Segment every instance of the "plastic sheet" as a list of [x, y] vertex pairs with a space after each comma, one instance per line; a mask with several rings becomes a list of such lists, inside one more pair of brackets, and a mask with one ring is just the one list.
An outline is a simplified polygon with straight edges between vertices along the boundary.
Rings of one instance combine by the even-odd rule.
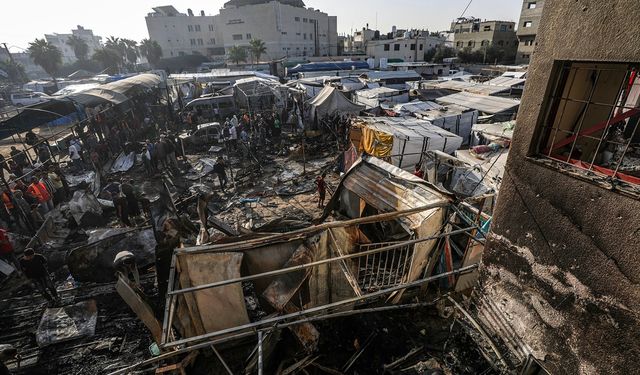
[[88, 300], [73, 305], [56, 308], [48, 308], [44, 312], [36, 333], [36, 341], [39, 347], [42, 347], [82, 337], [94, 335], [98, 316], [96, 300]]
[[121, 172], [125, 172], [129, 170], [134, 166], [135, 162], [135, 153], [133, 152], [126, 154], [123, 151], [113, 163], [110, 169], [111, 173]]

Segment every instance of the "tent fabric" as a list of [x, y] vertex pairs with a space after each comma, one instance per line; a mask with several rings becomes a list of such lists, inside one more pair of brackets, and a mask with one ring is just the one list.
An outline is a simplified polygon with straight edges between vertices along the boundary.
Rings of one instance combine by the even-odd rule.
[[370, 155], [375, 156], [379, 158], [383, 158], [391, 156], [392, 148], [393, 150], [394, 136], [381, 131], [377, 131], [367, 127], [363, 128], [363, 137], [361, 145], [363, 151]]
[[128, 100], [127, 96], [121, 93], [101, 87], [97, 87], [68, 95], [68, 97], [74, 101], [87, 106], [92, 106], [107, 102], [113, 103], [117, 105], [122, 103]]
[[310, 102], [312, 118], [317, 114], [319, 117], [323, 117], [328, 114], [338, 113], [343, 114], [348, 113], [357, 114], [365, 108], [364, 106], [358, 105], [352, 102], [348, 99], [337, 89], [331, 86], [327, 86]]
[[497, 114], [510, 111], [514, 111], [520, 104], [519, 100], [481, 95], [465, 92], [454, 94], [436, 99], [436, 102], [447, 105], [454, 104], [468, 108], [475, 109], [481, 112], [489, 114]]

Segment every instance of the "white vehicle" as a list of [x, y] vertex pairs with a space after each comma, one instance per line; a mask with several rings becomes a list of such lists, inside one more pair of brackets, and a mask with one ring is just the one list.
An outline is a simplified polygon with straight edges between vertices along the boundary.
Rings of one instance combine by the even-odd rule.
[[11, 93], [11, 101], [15, 107], [20, 107], [27, 106], [35, 104], [49, 100], [51, 97], [45, 93], [39, 92], [21, 92], [17, 93]]

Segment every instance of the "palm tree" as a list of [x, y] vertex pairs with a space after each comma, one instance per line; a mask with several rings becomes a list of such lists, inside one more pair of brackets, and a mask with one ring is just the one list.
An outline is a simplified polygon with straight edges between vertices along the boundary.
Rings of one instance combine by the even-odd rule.
[[233, 46], [229, 49], [228, 54], [228, 59], [238, 65], [240, 61], [245, 62], [246, 62], [247, 58], [247, 52], [245, 47]]
[[124, 48], [124, 56], [127, 62], [133, 65], [135, 65], [139, 56], [138, 48], [138, 44], [136, 41], [129, 39], [121, 39], [121, 43], [123, 44]]
[[106, 39], [104, 47], [106, 49], [112, 50], [114, 52], [119, 56], [119, 65], [124, 66], [126, 61], [125, 62], [126, 56], [126, 46], [122, 40], [117, 37], [111, 36]]
[[102, 65], [103, 69], [107, 69], [113, 72], [117, 72], [119, 68], [121, 62], [121, 58], [119, 54], [114, 50], [110, 48], [105, 47], [96, 51], [92, 57], [93, 59], [97, 61]]
[[265, 45], [264, 41], [263, 41], [259, 39], [253, 39], [249, 42], [250, 46], [250, 49], [255, 59], [255, 63], [259, 63], [261, 55], [265, 53], [266, 53], [267, 49]]
[[161, 46], [159, 45], [157, 41], [153, 41], [148, 39], [143, 39], [140, 44], [140, 51], [141, 55], [145, 56], [152, 67], [157, 67], [161, 58], [163, 54]]
[[28, 51], [31, 57], [37, 65], [40, 65], [46, 73], [52, 77], [57, 89], [57, 82], [54, 76], [59, 69], [62, 63], [62, 54], [60, 50], [50, 43], [43, 39], [39, 39], [35, 38], [34, 42], [29, 43]]
[[77, 59], [84, 62], [87, 58], [89, 50], [89, 47], [85, 41], [81, 38], [75, 35], [71, 35], [66, 42], [67, 45], [71, 46], [74, 51], [74, 54]]

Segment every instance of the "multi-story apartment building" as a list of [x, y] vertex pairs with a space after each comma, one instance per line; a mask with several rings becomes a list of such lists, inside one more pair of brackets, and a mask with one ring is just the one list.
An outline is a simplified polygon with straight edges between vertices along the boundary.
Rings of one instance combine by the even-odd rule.
[[56, 47], [61, 51], [63, 64], [73, 63], [73, 62], [77, 61], [73, 47], [68, 44], [68, 40], [72, 35], [80, 38], [87, 44], [88, 48], [87, 56], [92, 56], [94, 52], [102, 47], [102, 37], [94, 35], [92, 30], [83, 27], [78, 24], [77, 29], [72, 30], [71, 34], [60, 34], [56, 33], [50, 34], [45, 34], [45, 39]]
[[221, 32], [223, 45], [226, 50], [234, 46], [248, 46], [251, 39], [259, 39], [264, 42], [267, 50], [263, 57], [269, 59], [278, 59], [284, 57], [298, 56], [302, 57], [333, 56], [337, 55], [337, 18], [312, 8], [306, 8], [302, 0], [232, 0], [226, 3], [215, 18]]
[[482, 49], [489, 46], [508, 47], [516, 47], [518, 43], [514, 22], [504, 21], [485, 21], [475, 18], [461, 18], [452, 23], [451, 30], [454, 34], [454, 47], [459, 50], [469, 47], [474, 51]]
[[638, 21], [637, 0], [579, 1], [547, 0], [537, 36], [538, 44], [529, 70], [512, 143], [482, 262], [480, 281], [469, 309], [494, 343], [501, 361], [526, 368], [505, 373], [532, 374], [630, 374], [638, 372], [640, 319], [640, 257], [638, 251], [640, 232], [640, 176], [637, 169], [640, 156], [640, 25]]
[[523, 0], [523, 5], [517, 31], [517, 35], [519, 40], [519, 44], [516, 59], [516, 64], [528, 64], [533, 53], [536, 43], [536, 39], [544, 5], [545, 0]]
[[376, 59], [376, 66], [381, 58], [385, 58], [388, 60], [401, 60], [407, 62], [418, 62], [425, 61], [424, 57], [426, 52], [444, 43], [445, 39], [438, 36], [430, 36], [428, 31], [414, 30], [405, 32], [403, 36], [392, 39], [381, 39], [368, 41], [366, 45], [366, 50], [367, 56]]
[[189, 9], [188, 14], [180, 13], [174, 6], [161, 6], [153, 8], [154, 12], [147, 15], [146, 22], [150, 39], [156, 41], [161, 47], [165, 58], [192, 54], [205, 56], [224, 55], [224, 50], [220, 48], [222, 44], [222, 38], [215, 24], [215, 16], [206, 16], [203, 10], [199, 15], [194, 15], [193, 11]]

